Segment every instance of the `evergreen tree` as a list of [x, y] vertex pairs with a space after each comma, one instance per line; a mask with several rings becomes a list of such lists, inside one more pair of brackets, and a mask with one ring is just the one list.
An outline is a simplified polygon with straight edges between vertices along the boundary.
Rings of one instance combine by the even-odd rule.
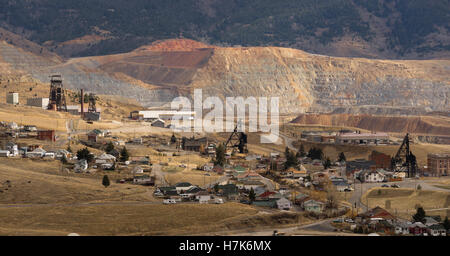
[[214, 160], [215, 165], [224, 166], [226, 162], [225, 153], [226, 155], [226, 149], [224, 145], [223, 144], [219, 144], [216, 149], [216, 153], [215, 162]]
[[422, 207], [418, 207], [417, 210], [416, 215], [415, 213], [412, 217], [415, 223], [416, 222], [421, 222], [425, 224], [425, 220], [426, 214], [423, 208]]
[[105, 174], [102, 181], [102, 185], [105, 186], [106, 189], [110, 184], [110, 181], [108, 176], [106, 175]]
[[285, 158], [286, 156], [285, 168], [287, 169], [291, 167], [294, 167], [298, 165], [298, 160], [294, 152], [290, 151], [288, 147], [286, 147], [285, 150]]
[[301, 157], [305, 157], [307, 155], [305, 151], [304, 146], [305, 145], [301, 144], [298, 152], [300, 156]]
[[70, 144], [69, 144], [66, 150], [70, 153], [73, 153], [72, 148], [71, 150]]
[[256, 195], [253, 189], [254, 188], [251, 188], [249, 194], [249, 199], [252, 204], [255, 200], [256, 198]]
[[173, 134], [170, 141], [171, 141], [171, 144], [175, 144], [177, 141], [177, 139], [174, 134]]
[[308, 151], [308, 155], [307, 156], [314, 160], [316, 159], [319, 160], [323, 160], [324, 156], [323, 155], [322, 149], [313, 147], [314, 148], [312, 148]]
[[115, 147], [113, 143], [111, 142], [109, 142], [106, 147], [105, 152], [109, 154], [115, 149]]
[[327, 157], [323, 164], [324, 168], [327, 169], [331, 167], [331, 162], [329, 158]]
[[346, 157], [344, 153], [345, 152], [341, 152], [338, 157], [338, 162], [345, 162], [346, 161]]
[[84, 159], [88, 162], [90, 162], [92, 161], [94, 157], [90, 152], [88, 149], [89, 148], [83, 148], [85, 149], [81, 149], [77, 151], [77, 159], [79, 160]]
[[130, 156], [128, 151], [125, 146], [124, 148], [123, 146], [123, 148], [120, 153], [120, 161], [125, 162], [129, 160], [129, 156]]
[[447, 215], [444, 221], [443, 220], [443, 225], [446, 230], [450, 230], [450, 222]]

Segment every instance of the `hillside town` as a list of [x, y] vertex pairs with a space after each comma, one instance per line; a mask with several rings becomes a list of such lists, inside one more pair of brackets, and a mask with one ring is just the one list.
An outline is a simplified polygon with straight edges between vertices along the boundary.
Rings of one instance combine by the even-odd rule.
[[[0, 159], [11, 159], [16, 166], [26, 159], [58, 166], [61, 175], [88, 176], [101, 180], [105, 189], [112, 183], [142, 186], [150, 189], [152, 200], [166, 206], [184, 204], [206, 204], [220, 205], [232, 202], [250, 206], [270, 212], [287, 212], [300, 213], [314, 220], [328, 220], [328, 227], [335, 232], [344, 232], [360, 234], [433, 236], [444, 236], [450, 233], [449, 220], [438, 215], [427, 215], [422, 205], [416, 205], [417, 212], [401, 212], [387, 197], [383, 205], [368, 204], [369, 196], [376, 190], [379, 196], [386, 192], [407, 188], [417, 191], [430, 187], [423, 179], [427, 177], [447, 177], [450, 170], [450, 154], [427, 154], [427, 166], [419, 166], [411, 149], [410, 135], [395, 139], [387, 133], [365, 133], [358, 130], [342, 130], [334, 132], [320, 132], [302, 131], [300, 136], [288, 134], [295, 141], [294, 146], [287, 144], [265, 154], [252, 152], [248, 148], [247, 134], [235, 131], [226, 135], [228, 141], [208, 133], [203, 136], [185, 135], [175, 131], [170, 122], [179, 112], [162, 110], [133, 111], [124, 121], [166, 131], [166, 135], [158, 132], [137, 136], [132, 132], [121, 132], [99, 129], [73, 130], [68, 134], [54, 130], [44, 130], [32, 124], [0, 121]], [[52, 77], [50, 93], [54, 98], [27, 99], [27, 105], [39, 108], [43, 111], [66, 111], [90, 123], [101, 122], [101, 112], [95, 105], [95, 95], [88, 95], [89, 108], [84, 107], [84, 92], [81, 91], [80, 106], [68, 107], [65, 102], [61, 77]], [[367, 159], [362, 158], [347, 159], [346, 152], [341, 150], [335, 160], [324, 154], [323, 145], [357, 147], [372, 146], [372, 150]], [[396, 156], [381, 152], [376, 148], [390, 144], [399, 148]], [[19, 105], [19, 94], [11, 93], [7, 95], [7, 104]], [[173, 173], [195, 174], [197, 178], [193, 180], [187, 175], [180, 175], [175, 181], [167, 178]], [[0, 192], [7, 193], [11, 182], [6, 180]], [[190, 120], [195, 119], [195, 112], [181, 112]], [[130, 152], [147, 152], [150, 148], [153, 153], [136, 154]], [[200, 159], [200, 163], [189, 162], [193, 158]]]

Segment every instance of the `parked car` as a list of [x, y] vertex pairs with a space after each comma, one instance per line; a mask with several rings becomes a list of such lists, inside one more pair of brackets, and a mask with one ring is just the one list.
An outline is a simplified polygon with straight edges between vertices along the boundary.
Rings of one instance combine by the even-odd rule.
[[250, 204], [251, 202], [247, 200], [240, 200], [240, 203], [245, 204]]
[[216, 204], [223, 204], [224, 203], [223, 199], [219, 198], [216, 198], [214, 202]]
[[349, 223], [354, 223], [356, 222], [352, 219], [348, 218], [344, 220], [346, 221], [344, 222]]
[[389, 187], [389, 185], [385, 184], [384, 184], [380, 187]]
[[163, 204], [176, 204], [176, 203], [175, 199], [164, 199]]
[[401, 187], [397, 184], [394, 184], [390, 186], [393, 188], [399, 188]]

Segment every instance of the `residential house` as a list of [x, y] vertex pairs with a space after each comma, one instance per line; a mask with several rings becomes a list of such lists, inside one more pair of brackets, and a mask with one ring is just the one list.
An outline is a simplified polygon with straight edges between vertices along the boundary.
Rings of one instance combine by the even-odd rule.
[[184, 137], [183, 136], [181, 145], [183, 150], [199, 152], [205, 149], [208, 145], [208, 140], [206, 137], [197, 139], [193, 138], [188, 138]]
[[236, 199], [238, 196], [239, 195], [237, 186], [234, 184], [226, 184], [224, 185], [220, 185], [218, 186], [219, 192], [222, 196], [226, 197], [228, 200], [232, 199]]
[[112, 155], [105, 153], [104, 153], [95, 158], [95, 164], [114, 164], [116, 160], [116, 159], [117, 158]]
[[395, 234], [398, 235], [406, 235], [410, 234], [409, 231], [409, 226], [412, 224], [409, 222], [400, 221], [395, 223]]
[[277, 201], [280, 199], [276, 198], [264, 198], [262, 199], [258, 199], [254, 201], [253, 202], [252, 204], [256, 206], [264, 207], [268, 207], [273, 208], [277, 207]]
[[138, 174], [143, 174], [144, 172], [143, 168], [139, 166], [135, 166], [133, 169], [132, 173], [135, 175]]
[[187, 182], [180, 182], [175, 185], [175, 188], [178, 194], [183, 193], [193, 187], [193, 185], [191, 183]]
[[26, 153], [26, 157], [31, 158], [41, 158], [45, 155], [46, 151], [41, 148], [37, 148], [33, 150], [34, 151], [28, 152]]
[[292, 206], [290, 201], [289, 200], [285, 198], [282, 198], [276, 201], [277, 207], [280, 210], [290, 210]]
[[294, 170], [293, 173], [293, 177], [294, 179], [303, 178], [307, 177], [308, 175], [306, 168], [301, 164], [299, 170]]
[[349, 190], [350, 185], [346, 182], [348, 181], [342, 180], [332, 180], [332, 183], [336, 188], [338, 192], [345, 192], [348, 188]]
[[147, 175], [143, 175], [141, 176], [135, 176], [133, 179], [133, 184], [144, 185], [146, 185], [153, 186], [155, 182], [155, 178], [156, 177]]
[[5, 150], [9, 151], [10, 152], [10, 156], [18, 156], [19, 154], [19, 152], [18, 145], [17, 145], [14, 143], [10, 141], [5, 144]]
[[429, 227], [430, 226], [435, 225], [440, 223], [435, 219], [431, 217], [428, 216], [424, 218], [424, 224]]
[[434, 224], [429, 226], [428, 227], [428, 233], [432, 236], [446, 236], [447, 234], [446, 230], [444, 226], [440, 224]]
[[325, 207], [325, 203], [311, 199], [309, 200], [308, 200], [303, 203], [303, 207], [305, 211], [317, 213], [321, 213], [324, 211]]
[[360, 214], [357, 216], [363, 219], [380, 219], [392, 221], [396, 220], [396, 217], [386, 210], [378, 206], [374, 208], [373, 208], [366, 212]]
[[428, 235], [428, 228], [423, 223], [419, 222], [412, 223], [414, 224], [409, 225], [409, 230], [410, 234], [412, 234], [418, 236], [426, 234]]
[[165, 126], [165, 122], [163, 120], [159, 119], [156, 120], [151, 123], [151, 126], [156, 127], [164, 128]]
[[10, 157], [10, 151], [6, 150], [0, 150], [0, 157]]
[[211, 172], [212, 171], [214, 167], [214, 163], [207, 163], [203, 165], [203, 171]]
[[39, 130], [41, 131], [37, 131], [37, 139], [40, 140], [47, 140], [55, 142], [56, 140], [56, 135], [55, 130]]
[[86, 159], [82, 159], [78, 160], [75, 164], [74, 171], [77, 172], [82, 172], [87, 170], [88, 168], [88, 163]]
[[382, 182], [386, 179], [386, 175], [382, 172], [378, 170], [364, 170], [360, 172], [358, 177], [360, 181], [365, 182], [371, 183]]
[[253, 180], [246, 180], [236, 183], [236, 184], [239, 189], [251, 190], [251, 189], [255, 190], [258, 187], [262, 187], [266, 186], [262, 182]]

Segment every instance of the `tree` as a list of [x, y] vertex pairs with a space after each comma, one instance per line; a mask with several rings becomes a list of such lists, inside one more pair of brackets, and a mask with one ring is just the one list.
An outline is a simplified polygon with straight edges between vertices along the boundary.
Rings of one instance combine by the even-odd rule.
[[171, 144], [175, 144], [177, 141], [177, 139], [174, 134], [173, 134], [170, 141], [171, 141]]
[[346, 157], [344, 153], [345, 152], [341, 152], [338, 157], [338, 162], [345, 162], [346, 161]]
[[215, 162], [214, 160], [215, 165], [224, 166], [226, 162], [225, 154], [226, 154], [225, 150], [226, 150], [224, 145], [223, 144], [219, 144], [216, 149], [216, 153]]
[[422, 207], [418, 207], [417, 210], [416, 215], [415, 213], [412, 217], [415, 223], [416, 222], [420, 222], [424, 223], [425, 221], [426, 214], [423, 208]]
[[219, 191], [219, 186], [220, 185], [216, 184], [215, 183], [214, 188], [215, 193], [218, 193]]
[[64, 164], [64, 165], [68, 163], [66, 156], [65, 157], [64, 153], [61, 159], [62, 164]]
[[322, 149], [313, 147], [314, 148], [312, 148], [308, 151], [308, 155], [307, 156], [314, 160], [316, 160], [314, 159], [323, 160], [323, 154]]
[[70, 144], [69, 144], [66, 150], [70, 153], [73, 153], [72, 148], [71, 150]]
[[300, 157], [305, 157], [307, 155], [305, 151], [304, 146], [305, 145], [301, 144], [298, 152]]
[[285, 150], [285, 158], [286, 156], [285, 168], [287, 169], [291, 167], [297, 166], [298, 164], [298, 160], [294, 152], [290, 151], [288, 147], [286, 147]]
[[331, 167], [331, 160], [327, 157], [328, 158], [324, 161], [323, 165], [325, 169], [327, 169]]
[[450, 230], [450, 222], [447, 215], [444, 221], [443, 220], [443, 225], [446, 230]]
[[102, 185], [105, 186], [106, 189], [110, 184], [110, 181], [108, 176], [106, 175], [105, 174], [102, 181]]
[[125, 162], [129, 160], [129, 155], [130, 157], [128, 150], [127, 151], [126, 147], [123, 147], [120, 153], [120, 161]]
[[89, 148], [83, 148], [85, 149], [81, 149], [77, 151], [77, 159], [79, 160], [84, 159], [88, 162], [90, 162], [92, 161], [94, 157], [90, 152], [88, 149]]
[[253, 189], [254, 188], [251, 188], [249, 194], [249, 199], [252, 204], [255, 200], [256, 198], [256, 195]]
[[114, 144], [110, 141], [107, 145], [105, 151], [106, 153], [110, 154], [115, 148]]

